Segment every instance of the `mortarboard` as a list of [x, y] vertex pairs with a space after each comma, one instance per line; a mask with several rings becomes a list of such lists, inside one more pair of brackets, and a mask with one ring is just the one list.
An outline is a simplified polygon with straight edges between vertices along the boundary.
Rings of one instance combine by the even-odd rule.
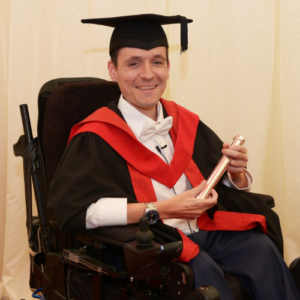
[[107, 26], [115, 28], [111, 37], [109, 50], [110, 54], [115, 50], [119, 48], [126, 47], [138, 48], [146, 50], [161, 46], [169, 47], [166, 35], [161, 25], [174, 24], [178, 23], [181, 24], [181, 53], [187, 50], [188, 41], [187, 36], [187, 23], [191, 23], [193, 20], [184, 17], [179, 15], [175, 16], [165, 16], [153, 14], [143, 14], [141, 15], [135, 15], [118, 17], [108, 18], [87, 19], [81, 20], [84, 23], [88, 23]]

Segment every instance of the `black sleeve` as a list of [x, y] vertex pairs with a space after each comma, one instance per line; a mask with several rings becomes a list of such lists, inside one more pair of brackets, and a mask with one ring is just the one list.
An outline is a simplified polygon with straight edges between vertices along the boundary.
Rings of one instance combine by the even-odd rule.
[[122, 168], [116, 173], [116, 163], [112, 164], [111, 171], [109, 166], [110, 161], [114, 160], [114, 153], [105, 154], [105, 146], [108, 150], [109, 145], [103, 146], [103, 140], [98, 136], [92, 133], [83, 133], [73, 138], [64, 153], [58, 166], [50, 187], [48, 202], [48, 207], [58, 222], [63, 232], [66, 233], [85, 232], [86, 228], [86, 211], [88, 206], [103, 197], [123, 197], [127, 198], [129, 202], [135, 202], [133, 189], [128, 178], [124, 184], [129, 191], [127, 194], [120, 184], [116, 183], [116, 179], [112, 177], [113, 172], [117, 177], [121, 172], [122, 184], [124, 180], [124, 172], [128, 171], [125, 162], [120, 162]]
[[196, 163], [204, 177], [207, 179], [223, 155], [221, 151], [223, 147], [223, 143], [217, 135], [207, 126], [200, 120], [198, 127], [194, 146], [193, 157], [194, 162]]

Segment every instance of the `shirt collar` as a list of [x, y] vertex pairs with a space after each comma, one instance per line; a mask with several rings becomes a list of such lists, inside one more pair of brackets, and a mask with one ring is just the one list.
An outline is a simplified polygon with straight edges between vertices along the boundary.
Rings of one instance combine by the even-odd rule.
[[139, 137], [143, 127], [143, 125], [146, 120], [150, 121], [154, 123], [160, 122], [164, 119], [162, 106], [159, 100], [157, 107], [157, 121], [155, 121], [143, 114], [139, 111], [123, 98], [122, 94], [119, 100], [118, 107], [122, 114], [128, 125], [136, 136]]

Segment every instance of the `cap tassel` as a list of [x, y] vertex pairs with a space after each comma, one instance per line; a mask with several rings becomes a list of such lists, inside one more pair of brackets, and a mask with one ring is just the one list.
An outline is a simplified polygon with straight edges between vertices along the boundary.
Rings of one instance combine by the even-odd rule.
[[187, 19], [185, 17], [181, 16], [181, 51], [180, 55], [188, 49], [188, 32]]

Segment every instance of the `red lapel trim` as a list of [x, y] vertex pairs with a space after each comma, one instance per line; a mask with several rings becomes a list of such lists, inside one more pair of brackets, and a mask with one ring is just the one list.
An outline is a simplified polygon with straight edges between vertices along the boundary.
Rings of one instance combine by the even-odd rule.
[[187, 177], [192, 186], [195, 187], [199, 185], [204, 179], [204, 178], [201, 172], [198, 168], [193, 160], [191, 158], [189, 165], [188, 164], [186, 171], [185, 169], [185, 174]]
[[240, 213], [224, 211], [216, 211], [214, 214], [214, 219], [210, 219], [206, 212], [199, 217], [197, 223], [198, 227], [202, 230], [213, 231], [217, 230], [228, 231], [244, 231], [252, 229], [259, 226], [262, 231], [267, 235], [267, 229], [266, 220], [265, 216], [256, 214]]
[[178, 259], [175, 260], [180, 261], [187, 263], [192, 259], [198, 254], [200, 250], [198, 245], [196, 244], [190, 239], [182, 232], [179, 229], [178, 231], [182, 239], [183, 245], [183, 249]]
[[[162, 102], [168, 114], [173, 116], [174, 124], [172, 134], [176, 144], [173, 158], [170, 165], [166, 164], [163, 160], [140, 143], [130, 129], [124, 120], [119, 117], [116, 113], [105, 107], [98, 110], [81, 122], [72, 128], [69, 140], [74, 136], [83, 132], [93, 132], [100, 136], [110, 145], [131, 165], [145, 175], [171, 188], [173, 187], [187, 167], [191, 159], [193, 151], [196, 132], [199, 120], [198, 116], [175, 104], [174, 102], [161, 99]], [[125, 148], [124, 145], [131, 145]]]
[[151, 179], [151, 178], [143, 174], [127, 163], [127, 166], [130, 174], [131, 180], [136, 197], [137, 201], [142, 203], [153, 202], [157, 202], [156, 194], [155, 193]]

